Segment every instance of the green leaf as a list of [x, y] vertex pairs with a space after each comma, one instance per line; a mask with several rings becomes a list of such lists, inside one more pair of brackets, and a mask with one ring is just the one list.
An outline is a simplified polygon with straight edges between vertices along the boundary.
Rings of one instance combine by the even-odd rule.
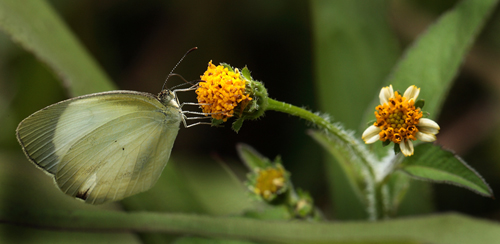
[[[364, 208], [362, 215], [367, 210], [365, 209], [372, 207], [371, 196], [373, 193], [369, 191], [375, 186], [372, 178], [367, 174], [368, 168], [361, 158], [342, 142], [332, 134], [327, 134], [321, 131], [309, 130], [308, 134], [327, 150], [337, 161], [340, 165], [350, 187], [354, 192], [358, 198], [358, 201], [362, 203]], [[332, 170], [332, 162], [326, 166], [328, 170]], [[334, 180], [334, 178], [330, 178], [329, 180]], [[352, 202], [349, 204], [357, 204]], [[356, 144], [356, 141], [352, 142]]]
[[[403, 91], [411, 85], [415, 85], [421, 89], [419, 97], [426, 100], [426, 110], [431, 113], [431, 118], [436, 118], [439, 114], [440, 109], [465, 57], [484, 25], [498, 1], [496, 0], [465, 0], [459, 2], [454, 8], [444, 14], [418, 38], [406, 52], [398, 63], [385, 83], [387, 85], [392, 84], [394, 88]], [[372, 103], [368, 108], [365, 114], [365, 121], [372, 119], [374, 109], [378, 101], [378, 93], [372, 95], [374, 98]]]
[[410, 184], [410, 178], [406, 174], [397, 171], [392, 173], [392, 174], [388, 176], [387, 183], [384, 185], [385, 189], [384, 199], [386, 214], [388, 216], [395, 216], [397, 212], [399, 207], [403, 200], [409, 188]]
[[242, 69], [241, 73], [245, 79], [249, 80], [253, 80], [251, 76], [251, 73], [247, 66], [246, 66]]
[[224, 122], [222, 119], [218, 120], [220, 119], [216, 119], [212, 118], [211, 123], [211, 125], [216, 127], [221, 126], [222, 122], [223, 124]]
[[426, 180], [442, 183], [448, 183], [466, 188], [484, 196], [493, 197], [493, 193], [491, 189], [481, 176], [473, 169], [469, 166], [459, 157], [451, 152], [445, 150], [440, 147], [426, 142], [415, 147], [415, 152], [414, 156], [406, 157], [400, 165], [400, 169], [417, 179]]
[[314, 40], [315, 62], [315, 68], [317, 80], [317, 92], [320, 106], [324, 112], [332, 114], [337, 120], [343, 122], [348, 129], [357, 129], [363, 114], [359, 112], [364, 110], [379, 87], [397, 60], [400, 50], [396, 37], [387, 21], [387, 12], [388, 6], [387, 1], [341, 0], [332, 1], [328, 0], [316, 0], [311, 2], [312, 19]]
[[63, 82], [65, 86], [73, 96], [115, 89], [114, 85], [64, 23], [51, 7], [44, 0], [32, 1], [4, 0], [0, 0], [0, 28], [9, 35], [13, 40], [32, 53], [39, 59], [50, 67], [59, 77]]
[[385, 147], [389, 145], [392, 141], [388, 140], [382, 142], [383, 147]]
[[401, 152], [400, 144], [394, 143], [394, 145], [393, 149], [395, 154], [397, 154]]
[[421, 100], [416, 101], [414, 105], [416, 108], [420, 108], [421, 109], [423, 108], [425, 104], [425, 100], [423, 99], [419, 99]]
[[[387, 21], [388, 0], [334, 0], [313, 0], [311, 4], [311, 15], [313, 38], [316, 97], [321, 111], [332, 115], [337, 121], [341, 121], [348, 129], [358, 129], [359, 123], [362, 119], [363, 113], [371, 99], [396, 61], [400, 53], [400, 49], [396, 37]], [[325, 163], [328, 167], [327, 173], [334, 211], [337, 219], [356, 219], [365, 218], [362, 207], [357, 201], [356, 196], [349, 188], [349, 183], [345, 180], [340, 165], [329, 157]]]
[[221, 65], [225, 68], [226, 68], [230, 71], [234, 72], [234, 69], [233, 68], [230, 64], [226, 63], [220, 63], [220, 65]]
[[[468, 51], [472, 45], [498, 1], [494, 0], [465, 0], [459, 2], [454, 8], [444, 14], [406, 50], [386, 80], [385, 85], [392, 84], [395, 90], [403, 91], [412, 84], [422, 89], [418, 97], [426, 100], [426, 110], [431, 113], [431, 118], [437, 118], [443, 102], [462, 63]], [[365, 122], [374, 119], [373, 112], [379, 103], [378, 90], [372, 94], [372, 102], [365, 111], [364, 119], [360, 120], [360, 126], [366, 129]], [[415, 201], [424, 201], [422, 196], [427, 191], [414, 192], [410, 187], [409, 195], [415, 194], [411, 196], [416, 207], [423, 206], [427, 203], [417, 204]], [[383, 158], [389, 152], [379, 143], [373, 144], [373, 150], [379, 158]], [[413, 212], [417, 208], [413, 206], [406, 209]], [[405, 208], [404, 203], [401, 208]]]
[[270, 160], [262, 155], [249, 145], [242, 143], [238, 143], [236, 147], [237, 149], [238, 154], [241, 160], [242, 160], [249, 170], [253, 171], [254, 170], [267, 167], [270, 166]]
[[234, 130], [237, 134], [238, 133], [242, 126], [245, 119], [245, 117], [239, 117], [238, 119], [233, 122], [232, 126], [233, 132]]

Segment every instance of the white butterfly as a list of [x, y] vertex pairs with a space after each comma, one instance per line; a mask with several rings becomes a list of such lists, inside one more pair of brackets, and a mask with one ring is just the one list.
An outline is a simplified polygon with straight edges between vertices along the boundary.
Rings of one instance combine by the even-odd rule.
[[129, 91], [116, 91], [97, 93], [73, 98], [52, 105], [38, 111], [23, 120], [17, 128], [17, 138], [29, 160], [47, 173], [54, 176], [55, 182], [64, 193], [83, 200], [87, 203], [98, 204], [121, 199], [150, 189], [157, 181], [170, 156], [171, 150], [179, 128], [180, 122], [185, 120], [174, 92], [163, 90], [157, 97], [148, 93]]

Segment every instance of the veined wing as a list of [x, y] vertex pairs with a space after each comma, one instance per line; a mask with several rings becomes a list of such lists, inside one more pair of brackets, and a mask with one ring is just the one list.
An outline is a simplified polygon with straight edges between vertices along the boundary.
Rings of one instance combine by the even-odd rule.
[[[91, 142], [91, 136], [102, 135], [93, 132], [111, 121], [118, 121], [127, 116], [137, 116], [139, 112], [146, 112], [160, 122], [164, 121], [167, 130], [160, 130], [158, 134], [168, 134], [169, 140], [174, 140], [178, 129], [180, 118], [177, 108], [165, 107], [152, 94], [128, 91], [114, 91], [89, 95], [66, 100], [38, 111], [21, 122], [17, 130], [17, 137], [24, 151], [30, 160], [48, 173], [53, 175], [57, 173], [62, 158], [66, 156], [69, 149], [73, 147], [85, 137], [87, 142]], [[171, 145], [164, 149], [170, 152], [172, 143], [162, 143]], [[89, 184], [94, 181], [85, 181]]]
[[165, 114], [149, 111], [126, 115], [106, 123], [77, 141], [66, 153], [62, 158], [55, 177], [57, 184], [66, 194], [80, 198], [89, 203], [98, 204], [108, 201], [119, 200], [131, 195], [150, 189], [158, 179], [169, 158], [172, 147], [179, 128], [179, 123], [169, 123], [165, 121]]

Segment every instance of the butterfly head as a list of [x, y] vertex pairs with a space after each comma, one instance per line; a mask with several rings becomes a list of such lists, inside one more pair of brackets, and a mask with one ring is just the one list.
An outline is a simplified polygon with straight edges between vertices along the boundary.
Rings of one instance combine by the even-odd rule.
[[166, 106], [173, 106], [177, 108], [179, 108], [179, 104], [176, 98], [176, 97], [175, 93], [170, 90], [166, 89], [164, 89], [158, 94], [158, 98], [160, 102]]

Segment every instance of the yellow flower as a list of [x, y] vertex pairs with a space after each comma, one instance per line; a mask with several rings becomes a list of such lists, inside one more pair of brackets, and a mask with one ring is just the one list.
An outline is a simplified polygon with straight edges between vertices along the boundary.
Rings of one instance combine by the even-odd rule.
[[199, 82], [197, 90], [196, 89], [198, 103], [202, 104], [201, 107], [204, 113], [209, 114], [215, 119], [224, 121], [233, 116], [235, 109], [239, 107], [241, 112], [252, 99], [245, 91], [246, 87], [246, 82], [242, 78], [239, 70], [237, 68], [233, 71], [228, 68], [221, 65], [216, 66], [210, 61], [207, 69], [201, 77], [202, 82]]
[[253, 188], [254, 193], [261, 196], [266, 200], [271, 200], [273, 197], [282, 192], [282, 190], [285, 185], [286, 178], [285, 177], [285, 170], [279, 165], [276, 167], [270, 167], [263, 169], [258, 170], [258, 176], [256, 180], [255, 184]]
[[427, 142], [431, 142], [436, 140], [436, 135], [439, 131], [440, 127], [437, 123], [430, 119], [422, 118], [423, 114], [420, 108], [415, 107], [415, 102], [421, 89], [413, 85], [408, 88], [402, 97], [398, 92], [393, 91], [392, 85], [381, 89], [379, 96], [381, 105], [376, 107], [375, 115], [377, 120], [374, 124], [367, 128], [363, 133], [362, 138], [367, 145], [379, 141], [391, 141], [400, 145], [401, 152], [406, 156], [412, 156], [414, 151], [412, 141], [418, 139]]

